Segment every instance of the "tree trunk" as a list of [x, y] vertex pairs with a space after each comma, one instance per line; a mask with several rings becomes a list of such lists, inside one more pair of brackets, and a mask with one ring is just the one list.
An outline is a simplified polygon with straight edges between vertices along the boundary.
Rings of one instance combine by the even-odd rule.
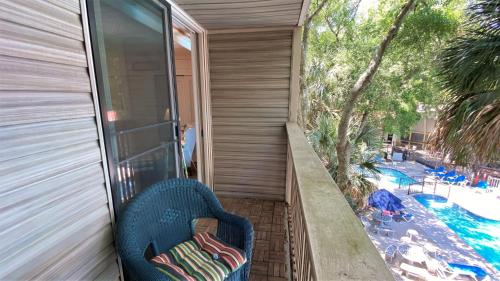
[[365, 128], [368, 122], [368, 111], [365, 110], [363, 113], [360, 123], [360, 125], [357, 132], [354, 143], [356, 143], [359, 141], [363, 134]]
[[395, 20], [392, 26], [375, 51], [367, 68], [360, 76], [352, 88], [346, 101], [341, 117], [338, 128], [338, 141], [336, 146], [338, 162], [337, 181], [339, 188], [343, 191], [347, 190], [350, 185], [348, 167], [349, 169], [351, 146], [349, 139], [348, 133], [350, 122], [350, 118], [357, 102], [368, 85], [369, 85], [381, 62], [384, 54], [387, 48], [396, 35], [405, 17], [409, 12], [415, 3], [415, 0], [408, 0], [406, 4], [402, 7]]
[[307, 104], [308, 106], [307, 97], [307, 86], [305, 82], [306, 76], [306, 67], [307, 53], [309, 42], [309, 34], [313, 18], [324, 8], [328, 0], [322, 0], [318, 4], [315, 10], [310, 14], [308, 13], [304, 22], [303, 28], [301, 50], [301, 57], [299, 77], [300, 84], [299, 101], [298, 124], [303, 128], [305, 128], [307, 116]]

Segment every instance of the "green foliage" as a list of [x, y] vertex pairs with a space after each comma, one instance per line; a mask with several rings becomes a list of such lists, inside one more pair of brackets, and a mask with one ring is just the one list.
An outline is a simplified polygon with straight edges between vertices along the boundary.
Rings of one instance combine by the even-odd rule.
[[363, 208], [368, 205], [368, 199], [367, 195], [377, 190], [376, 185], [361, 174], [353, 174], [351, 177], [351, 181], [352, 187], [345, 195], [348, 202], [354, 210], [358, 210]]
[[336, 154], [335, 150], [330, 148], [335, 147], [335, 142], [337, 135], [337, 129], [338, 119], [334, 118], [325, 114], [320, 115], [317, 120], [318, 127], [309, 135], [309, 139], [313, 145], [313, 147], [327, 167], [327, 168], [332, 164], [336, 163]]
[[443, 52], [440, 58], [440, 71], [446, 96], [446, 103], [441, 110], [436, 131], [432, 139], [433, 148], [448, 154], [459, 164], [472, 164], [494, 160], [500, 158], [500, 6], [500, 0], [482, 0], [474, 3], [468, 9], [469, 18], [464, 24], [465, 32], [462, 36], [456, 37]]
[[[358, 108], [357, 112], [369, 111], [374, 122], [387, 133], [405, 134], [421, 117], [415, 110], [420, 103], [434, 107], [443, 101], [437, 79], [436, 56], [446, 41], [457, 33], [462, 16], [460, 12], [461, 1], [450, 1], [445, 5], [429, 1], [420, 3], [406, 20], [398, 36], [386, 54], [379, 71], [373, 80]], [[376, 9], [370, 11], [366, 18], [356, 17], [357, 1], [343, 0], [327, 6], [314, 20], [311, 34], [308, 61], [308, 75], [306, 79], [309, 92], [309, 108], [306, 123], [307, 129], [313, 129], [319, 113], [325, 110], [335, 113], [342, 107], [345, 96], [353, 82], [366, 67], [372, 52], [391, 23], [393, 17], [400, 7], [401, 1], [381, 1]]]
[[[398, 36], [386, 54], [378, 73], [374, 78], [357, 111], [361, 112], [367, 110], [384, 131], [389, 133], [404, 134], [421, 118], [416, 110], [419, 103], [430, 105], [438, 105], [442, 100], [437, 81], [435, 58], [446, 40], [457, 33], [461, 15], [457, 11], [458, 1], [452, 1], [446, 6], [428, 1], [420, 3], [405, 21]], [[310, 40], [307, 83], [310, 95], [310, 109], [306, 123], [309, 129], [314, 128], [317, 114], [327, 107], [333, 112], [337, 112], [342, 107], [345, 95], [354, 81], [367, 66], [371, 54], [390, 24], [402, 1], [380, 1], [379, 6], [365, 18], [354, 17], [358, 1], [350, 1], [344, 0], [328, 6], [315, 20]]]
[[[462, 10], [465, 0], [435, 1], [421, 0], [405, 20], [398, 35], [389, 47], [377, 72], [356, 108], [352, 120], [350, 139], [353, 144], [351, 164], [358, 166], [367, 163], [364, 158], [375, 155], [381, 144], [382, 133], [406, 134], [421, 117], [417, 110], [420, 103], [430, 107], [436, 107], [445, 100], [440, 90], [436, 58], [447, 41], [461, 32], [459, 27], [463, 17]], [[341, 0], [329, 2], [313, 20], [309, 36], [309, 46], [307, 60], [307, 75], [305, 79], [308, 90], [308, 103], [304, 123], [310, 139], [321, 158], [334, 177], [337, 162], [335, 148], [337, 132], [338, 116], [344, 105], [346, 97], [355, 81], [366, 68], [373, 52], [389, 28], [402, 5], [403, 0], [382, 0], [366, 14], [358, 14], [360, 0]], [[360, 194], [370, 189], [357, 173], [353, 172], [351, 182], [356, 186], [348, 197], [355, 203], [363, 198]], [[358, 130], [364, 112], [368, 113], [368, 121], [363, 129]]]

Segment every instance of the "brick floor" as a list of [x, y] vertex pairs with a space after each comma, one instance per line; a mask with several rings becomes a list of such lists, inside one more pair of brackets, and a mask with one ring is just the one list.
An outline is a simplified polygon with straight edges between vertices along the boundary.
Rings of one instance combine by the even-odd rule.
[[[254, 225], [255, 237], [250, 281], [287, 281], [288, 272], [285, 264], [286, 260], [285, 247], [286, 238], [285, 227], [285, 203], [276, 201], [251, 199], [231, 198], [219, 198], [223, 206], [228, 212], [249, 218]], [[206, 221], [197, 223], [197, 230], [214, 232], [216, 227], [216, 221]]]

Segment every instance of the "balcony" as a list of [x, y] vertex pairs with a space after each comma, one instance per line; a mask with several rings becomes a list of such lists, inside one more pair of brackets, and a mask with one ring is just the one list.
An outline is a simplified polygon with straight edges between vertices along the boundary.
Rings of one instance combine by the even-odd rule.
[[[159, 104], [182, 92], [181, 87], [193, 91], [193, 102], [185, 98], [197, 126], [197, 178], [215, 187], [219, 195], [264, 198], [268, 200], [221, 197], [221, 201], [229, 211], [248, 217], [254, 224], [256, 236], [251, 280], [324, 280], [341, 279], [384, 280], [391, 279], [382, 262], [330, 177], [296, 124], [288, 124], [288, 141], [284, 128], [287, 121], [296, 118], [298, 101], [301, 29], [310, 1], [275, 1], [264, 8], [249, 8], [254, 1], [224, 1], [225, 13], [219, 12], [220, 3], [189, 4], [185, 1], [99, 1], [10, 1], [1, 2], [3, 30], [8, 34], [1, 42], [0, 70], [1, 74], [0, 146], [2, 159], [0, 166], [2, 210], [0, 214], [2, 260], [0, 264], [0, 280], [124, 280], [114, 247], [115, 202], [126, 202], [132, 196], [165, 176], [180, 176], [179, 149], [173, 139], [180, 131], [163, 137], [163, 131], [143, 133], [179, 123], [176, 103]], [[191, 35], [191, 54], [177, 57], [178, 61], [191, 60], [182, 77], [174, 77], [173, 69], [176, 47], [170, 34]], [[117, 126], [122, 139], [124, 134], [139, 135], [136, 148], [119, 157], [114, 157], [132, 142], [113, 142]], [[106, 56], [105, 40], [98, 41], [104, 34], [111, 36], [113, 44]], [[103, 19], [110, 28], [108, 33], [102, 30]], [[113, 45], [126, 39], [134, 44]], [[246, 16], [232, 16], [236, 9]], [[126, 120], [141, 121], [138, 127]], [[177, 84], [177, 93], [168, 88]], [[108, 12], [102, 18], [103, 5]], [[147, 35], [149, 40], [135, 39]], [[285, 173], [288, 180], [285, 193]]]
[[[250, 281], [318, 280], [390, 280], [394, 279], [374, 246], [366, 234], [359, 220], [354, 214], [344, 197], [299, 128], [296, 123], [287, 123], [288, 143], [287, 194], [287, 203], [267, 200], [221, 197], [220, 201], [227, 211], [249, 218], [254, 225], [255, 235], [253, 258]], [[207, 224], [201, 226], [210, 231], [214, 225]]]

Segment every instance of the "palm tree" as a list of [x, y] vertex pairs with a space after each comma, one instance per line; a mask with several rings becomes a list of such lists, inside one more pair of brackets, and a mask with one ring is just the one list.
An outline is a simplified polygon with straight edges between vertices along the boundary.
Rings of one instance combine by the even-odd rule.
[[[380, 133], [376, 128], [371, 125], [366, 125], [364, 130], [355, 135], [350, 133], [351, 138], [350, 141], [353, 145], [351, 156], [349, 170], [348, 169], [351, 187], [343, 192], [351, 207], [356, 211], [364, 208], [367, 204], [368, 196], [377, 189], [376, 185], [367, 178], [378, 178], [380, 172], [375, 165], [375, 158], [379, 151]], [[322, 112], [314, 121], [315, 123], [308, 136], [309, 140], [323, 163], [335, 180], [337, 173], [337, 157], [336, 150], [334, 149], [337, 137], [337, 130], [339, 119], [337, 115], [330, 112]]]
[[430, 142], [434, 149], [448, 154], [459, 164], [491, 161], [499, 158], [500, 154], [500, 0], [480, 0], [468, 6], [468, 17], [464, 26], [465, 31], [463, 36], [457, 38], [445, 49], [440, 57], [440, 72], [446, 97], [446, 105], [441, 109], [437, 124]]

